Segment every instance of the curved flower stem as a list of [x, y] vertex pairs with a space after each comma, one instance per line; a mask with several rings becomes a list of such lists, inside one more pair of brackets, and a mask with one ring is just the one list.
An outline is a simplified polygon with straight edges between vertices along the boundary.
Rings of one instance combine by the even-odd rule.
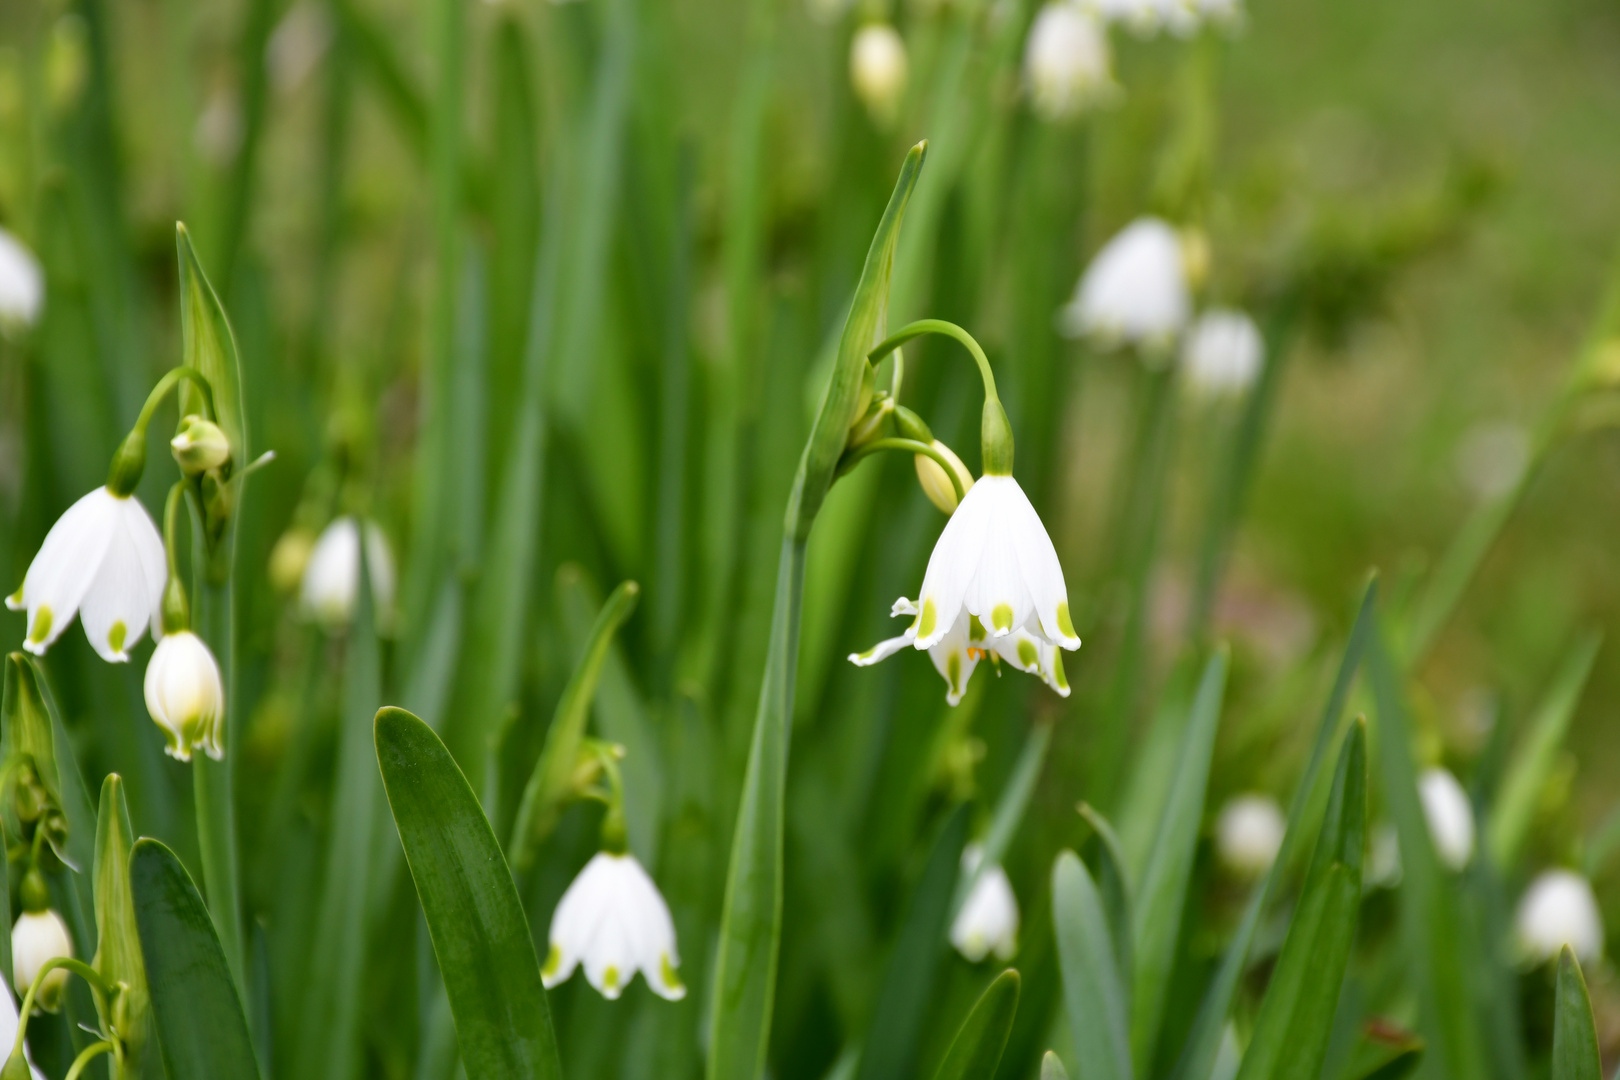
[[211, 385], [203, 374], [195, 368], [185, 365], [173, 367], [162, 376], [152, 389], [138, 416], [135, 427], [144, 432], [154, 412], [168, 394], [183, 380], [191, 381], [201, 394], [207, 419], [214, 422], [218, 419]]
[[868, 362], [877, 362], [907, 341], [928, 334], [937, 334], [951, 338], [966, 347], [978, 366], [984, 386], [985, 398], [981, 427], [982, 466], [986, 475], [1012, 475], [1014, 445], [1010, 425], [999, 399], [993, 374], [986, 353], [969, 332], [954, 323], [937, 319], [921, 319], [908, 324], [892, 334], [867, 354]]
[[114, 1051], [114, 1043], [104, 1040], [89, 1045], [76, 1058], [64, 1080], [78, 1080], [91, 1060], [100, 1055]]
[[20, 1013], [17, 1032], [11, 1054], [12, 1058], [21, 1055], [26, 1041], [26, 1030], [34, 1009], [35, 999], [47, 976], [59, 968], [73, 972], [86, 980], [92, 990], [99, 1015], [104, 1019], [110, 1015], [107, 1005], [107, 996], [111, 989], [98, 971], [76, 958], [58, 956], [51, 959], [40, 967], [24, 996]]
[[179, 570], [176, 539], [178, 515], [186, 489], [185, 481], [181, 480], [172, 485], [165, 502], [163, 538], [167, 565], [167, 578], [162, 599], [161, 612], [162, 630], [166, 635], [190, 629], [189, 607]]
[[603, 849], [614, 854], [624, 854], [628, 849], [627, 827], [624, 810], [624, 797], [622, 777], [618, 762], [621, 750], [613, 744], [593, 740], [592, 750], [601, 766], [608, 783], [607, 797], [604, 801], [607, 809], [601, 828], [601, 841]]
[[945, 456], [932, 446], [917, 440], [894, 437], [876, 439], [864, 444], [849, 453], [840, 466], [840, 473], [847, 472], [862, 459], [880, 451], [899, 451], [928, 457], [940, 465], [951, 482], [959, 504], [965, 496], [965, 490], [960, 478], [952, 464]]

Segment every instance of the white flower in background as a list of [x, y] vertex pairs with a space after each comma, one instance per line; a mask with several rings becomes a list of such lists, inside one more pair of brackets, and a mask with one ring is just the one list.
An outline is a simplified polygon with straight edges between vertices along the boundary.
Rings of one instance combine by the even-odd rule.
[[549, 990], [569, 978], [577, 966], [583, 964], [588, 982], [609, 1000], [616, 1000], [639, 969], [653, 991], [669, 1001], [680, 1000], [687, 993], [676, 971], [679, 963], [674, 927], [667, 905], [650, 877], [632, 855], [603, 852], [594, 856], [565, 891], [553, 915], [549, 935], [549, 952], [542, 972], [544, 984]]
[[1516, 935], [1521, 949], [1530, 960], [1539, 961], [1555, 958], [1564, 945], [1568, 944], [1584, 964], [1591, 964], [1603, 954], [1604, 932], [1600, 910], [1589, 881], [1579, 873], [1559, 869], [1545, 872], [1532, 881], [1521, 900], [1516, 914]]
[[1240, 0], [1192, 0], [1192, 9], [1200, 20], [1208, 24], [1229, 29], [1238, 29], [1243, 23], [1245, 14]]
[[1070, 0], [1053, 0], [1042, 7], [1031, 27], [1024, 56], [1025, 78], [1036, 113], [1050, 121], [1068, 119], [1110, 96], [1115, 89], [1111, 71], [1111, 57], [1106, 32], [1098, 18]]
[[1195, 0], [1087, 0], [1087, 5], [1108, 22], [1118, 22], [1138, 36], [1148, 37], [1167, 29], [1178, 36], [1187, 37], [1197, 29], [1199, 21], [1199, 6]]
[[[1004, 661], [1019, 670], [1038, 676], [1064, 698], [1070, 694], [1059, 648], [1022, 627], [1000, 638], [990, 638], [978, 617], [963, 612], [948, 633], [927, 650], [934, 665], [947, 684], [947, 703], [953, 706], [959, 703], [979, 661], [987, 658], [998, 664]], [[850, 654], [849, 660], [857, 666], [870, 666], [916, 643], [918, 607], [903, 596], [891, 608], [891, 616], [913, 616], [913, 622], [902, 635], [883, 641], [863, 653]]]
[[[6, 1048], [15, 1046], [20, 1022], [18, 1003], [12, 994], [0, 987], [0, 1053], [11, 1053]], [[33, 1064], [27, 1046], [23, 1048], [30, 1074], [36, 1080], [46, 1080], [43, 1074]]]
[[[352, 617], [358, 593], [361, 527], [354, 517], [344, 516], [336, 519], [323, 531], [310, 552], [304, 566], [301, 588], [301, 605], [306, 616], [330, 628], [345, 626]], [[374, 605], [381, 621], [391, 608], [395, 586], [395, 569], [388, 543], [380, 528], [369, 520], [364, 527], [366, 554]]]
[[1482, 500], [1496, 498], [1513, 488], [1528, 466], [1530, 455], [1530, 439], [1522, 427], [1510, 422], [1496, 422], [1476, 425], [1466, 433], [1457, 448], [1454, 464], [1458, 478], [1472, 495]]
[[277, 91], [284, 94], [292, 92], [306, 79], [328, 50], [333, 37], [332, 20], [324, 4], [307, 0], [300, 0], [289, 8], [272, 33], [266, 45], [266, 64], [273, 84]]
[[216, 761], [224, 757], [221, 736], [224, 714], [224, 694], [220, 669], [208, 646], [190, 630], [184, 630], [166, 636], [158, 644], [148, 664], [144, 682], [145, 701], [151, 717], [165, 732], [167, 739], [166, 753], [182, 761], [190, 761], [193, 748], [201, 749]]
[[1217, 851], [1221, 860], [1228, 868], [1245, 877], [1258, 877], [1269, 869], [1280, 850], [1286, 830], [1286, 819], [1276, 800], [1265, 794], [1251, 793], [1232, 798], [1222, 807], [1216, 822]]
[[[998, 864], [986, 868], [978, 877], [950, 930], [950, 942], [964, 958], [973, 963], [980, 962], [993, 951], [998, 960], [1008, 961], [1016, 954], [1019, 925], [1019, 911], [1015, 895], [1003, 868]], [[977, 870], [983, 854], [982, 844], [969, 844], [963, 853], [962, 867], [970, 875]]]
[[1064, 308], [1060, 316], [1061, 329], [1070, 337], [1089, 336], [1106, 345], [1130, 344], [1154, 348], [1168, 347], [1190, 318], [1191, 299], [1186, 256], [1181, 236], [1167, 222], [1151, 216], [1135, 220], [1106, 244], [1084, 272], [1072, 301]]
[[[19, 994], [25, 994], [44, 965], [57, 957], [73, 957], [73, 948], [67, 928], [60, 915], [53, 910], [37, 912], [23, 912], [12, 927], [12, 941], [14, 982]], [[57, 968], [46, 976], [36, 996], [36, 1004], [48, 1011], [55, 1011], [69, 974], [64, 968]]]
[[10, 232], [0, 228], [0, 328], [29, 327], [36, 323], [43, 308], [45, 288], [44, 273], [35, 255]]
[[1181, 354], [1182, 369], [1188, 385], [1197, 393], [1207, 397], [1236, 396], [1249, 388], [1261, 372], [1264, 360], [1264, 346], [1260, 332], [1248, 315], [1240, 311], [1225, 309], [1209, 309], [1195, 321], [1184, 339]]
[[193, 132], [193, 143], [198, 155], [216, 168], [222, 168], [232, 163], [241, 147], [244, 135], [241, 107], [237, 94], [230, 88], [215, 89], [209, 97], [202, 112], [198, 115]]
[[1466, 866], [1473, 854], [1475, 841], [1475, 826], [1472, 806], [1466, 793], [1453, 774], [1441, 767], [1426, 769], [1419, 778], [1419, 793], [1430, 833], [1441, 861], [1453, 871], [1459, 871]]
[[895, 115], [907, 81], [908, 64], [905, 44], [898, 32], [887, 23], [870, 23], [860, 28], [852, 39], [850, 59], [852, 85], [856, 94], [877, 121], [886, 123]]
[[128, 649], [138, 642], [150, 623], [155, 637], [159, 636], [158, 614], [167, 574], [163, 543], [156, 526], [137, 498], [117, 495], [101, 486], [74, 503], [51, 528], [27, 572], [22, 586], [5, 601], [10, 610], [27, 610], [28, 626], [23, 647], [41, 656], [78, 614], [82, 619], [86, 636], [99, 655], [109, 662], [128, 661]]
[[1398, 833], [1391, 822], [1383, 822], [1374, 831], [1369, 848], [1364, 882], [1368, 888], [1392, 888], [1399, 884], [1402, 874], [1402, 869]]

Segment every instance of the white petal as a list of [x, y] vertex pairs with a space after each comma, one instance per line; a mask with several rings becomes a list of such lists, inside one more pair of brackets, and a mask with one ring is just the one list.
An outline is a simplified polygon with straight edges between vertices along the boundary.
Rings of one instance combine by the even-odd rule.
[[864, 652], [849, 654], [848, 660], [857, 666], [870, 666], [883, 660], [911, 644], [915, 636], [915, 628], [907, 630], [905, 634], [882, 641]]
[[940, 641], [954, 624], [960, 614], [966, 594], [978, 569], [996, 499], [996, 485], [985, 482], [995, 478], [985, 477], [968, 490], [956, 511], [947, 521], [931, 554], [918, 603], [920, 612], [915, 648], [926, 649]]
[[973, 579], [965, 595], [964, 606], [978, 617], [993, 637], [1005, 636], [1026, 622], [1035, 607], [1021, 560], [1020, 534], [1027, 525], [1025, 510], [1029, 505], [1016, 480], [1009, 476], [985, 476], [974, 487], [988, 489], [988, 498], [980, 505], [987, 520], [984, 544]]
[[[1065, 581], [1061, 565], [1050, 537], [1033, 506], [1014, 480], [1007, 478], [1011, 486], [1006, 499], [1006, 511], [1025, 585], [1040, 622], [1040, 631], [1046, 640], [1071, 650], [1080, 648], [1080, 639], [1073, 633]], [[1016, 625], [1024, 625], [1024, 619], [1019, 619]]]
[[930, 658], [947, 685], [947, 702], [951, 707], [959, 704], [982, 652], [980, 648], [969, 646], [969, 627], [972, 616], [964, 610], [946, 635], [928, 651]]
[[992, 865], [981, 873], [951, 928], [950, 936], [952, 944], [971, 962], [978, 962], [993, 950], [1001, 959], [1008, 959], [1015, 952], [1019, 921], [1017, 901], [1005, 872], [999, 865]]
[[36, 323], [43, 305], [45, 290], [45, 279], [40, 264], [31, 251], [6, 230], [0, 228], [0, 323], [30, 325]]
[[[162, 542], [151, 519], [136, 498], [120, 499], [107, 552], [81, 604], [80, 619], [92, 647], [108, 662], [128, 661], [128, 649], [140, 640], [155, 609], [159, 608], [166, 571], [163, 565]], [[151, 547], [156, 544], [158, 577], [151, 578]]]
[[633, 895], [635, 907], [635, 946], [638, 965], [651, 990], [668, 1000], [679, 1000], [685, 997], [686, 989], [675, 973], [679, 958], [673, 921], [666, 903], [654, 882], [632, 855], [624, 858], [626, 882]]
[[1144, 217], [1133, 222], [1108, 242], [1089, 265], [1064, 316], [1065, 329], [1113, 341], [1148, 344], [1164, 343], [1180, 331], [1190, 316], [1191, 302], [1179, 237], [1171, 226], [1158, 218]]
[[[111, 544], [120, 500], [104, 487], [98, 488], [78, 500], [54, 523], [25, 575], [21, 602], [28, 609], [28, 627], [25, 648], [41, 656], [74, 618]], [[50, 626], [42, 636], [36, 632], [41, 609], [49, 608]]]

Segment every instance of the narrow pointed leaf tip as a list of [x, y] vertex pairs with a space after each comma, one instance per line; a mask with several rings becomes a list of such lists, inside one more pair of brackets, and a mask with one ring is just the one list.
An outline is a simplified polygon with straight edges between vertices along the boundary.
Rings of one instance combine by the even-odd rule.
[[950, 1045], [934, 1080], [977, 1080], [994, 1076], [1012, 1028], [1020, 994], [1020, 976], [1016, 970], [1008, 969], [1000, 974], [982, 994]]
[[[248, 442], [240, 361], [235, 337], [225, 308], [209, 279], [194, 246], [188, 227], [182, 222], [176, 222], [176, 240], [181, 293], [182, 363], [200, 371], [212, 387], [217, 423], [229, 441], [233, 459], [240, 464], [248, 461]], [[180, 415], [202, 412], [200, 394], [188, 384], [181, 387]]]
[[1551, 1080], [1602, 1080], [1601, 1062], [1594, 1017], [1584, 976], [1572, 949], [1566, 944], [1560, 952], [1557, 979], [1551, 1072]]

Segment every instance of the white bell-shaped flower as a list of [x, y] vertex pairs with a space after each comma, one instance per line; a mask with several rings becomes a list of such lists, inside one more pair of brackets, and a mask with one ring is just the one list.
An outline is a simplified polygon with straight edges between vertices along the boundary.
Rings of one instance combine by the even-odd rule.
[[1538, 962], [1555, 958], [1564, 945], [1569, 945], [1583, 963], [1590, 964], [1603, 956], [1604, 930], [1600, 910], [1589, 881], [1581, 875], [1569, 870], [1558, 869], [1545, 872], [1532, 881], [1521, 900], [1516, 915], [1516, 935], [1521, 949], [1528, 959]]
[[1107, 346], [1127, 344], [1156, 349], [1167, 348], [1188, 322], [1191, 312], [1191, 293], [1186, 256], [1181, 237], [1173, 227], [1159, 218], [1143, 217], [1130, 224], [1103, 247], [1084, 272], [1075, 295], [1060, 315], [1061, 329], [1071, 337], [1088, 336]]
[[180, 761], [190, 761], [193, 748], [201, 750], [217, 761], [223, 758], [222, 732], [225, 707], [221, 671], [206, 643], [188, 629], [165, 636], [157, 646], [148, 665], [144, 682], [145, 701], [152, 719], [164, 730], [167, 740], [166, 753]]
[[[72, 957], [74, 953], [69, 932], [60, 915], [52, 909], [38, 912], [22, 912], [12, 929], [12, 943], [14, 984], [20, 994], [25, 994], [45, 964], [58, 957]], [[69, 975], [65, 969], [59, 967], [46, 976], [36, 996], [36, 1003], [48, 1011], [56, 1010]]]
[[885, 123], [893, 118], [898, 109], [908, 76], [908, 63], [905, 43], [894, 27], [885, 23], [870, 23], [860, 28], [852, 38], [850, 58], [852, 86], [857, 96], [876, 119]]
[[37, 259], [27, 247], [8, 231], [0, 228], [0, 329], [30, 327], [37, 322], [43, 308], [45, 293], [44, 273]]
[[549, 936], [549, 952], [541, 974], [548, 990], [566, 980], [581, 963], [590, 984], [609, 1000], [617, 999], [639, 969], [653, 991], [667, 1000], [680, 1000], [687, 992], [676, 971], [679, 964], [673, 921], [658, 888], [633, 855], [601, 852], [594, 856], [565, 891], [553, 915]]
[[1137, 36], [1148, 37], [1165, 30], [1183, 38], [1192, 34], [1199, 25], [1199, 0], [1085, 0], [1086, 5], [1107, 21], [1120, 23]]
[[1181, 353], [1182, 370], [1187, 384], [1195, 393], [1205, 397], [1226, 397], [1239, 395], [1252, 386], [1263, 367], [1264, 347], [1261, 335], [1251, 318], [1243, 312], [1229, 309], [1211, 309], [1200, 316], [1192, 325], [1183, 342]]
[[110, 663], [128, 661], [128, 649], [138, 642], [150, 624], [158, 637], [158, 614], [167, 574], [163, 542], [155, 524], [137, 498], [117, 495], [101, 486], [74, 503], [51, 528], [27, 572], [22, 587], [5, 600], [9, 609], [28, 611], [24, 648], [41, 656], [78, 614], [87, 636], [95, 651]]
[[1110, 49], [1105, 29], [1097, 17], [1070, 0], [1051, 0], [1040, 9], [1028, 35], [1024, 60], [1025, 79], [1035, 111], [1046, 120], [1065, 120], [1108, 98], [1116, 90], [1112, 77]]
[[[305, 616], [330, 628], [344, 627], [352, 617], [358, 594], [361, 526], [353, 516], [342, 516], [331, 522], [318, 538], [305, 563], [301, 587], [301, 605]], [[388, 543], [380, 528], [368, 520], [364, 526], [366, 562], [368, 566], [374, 606], [384, 620], [392, 605], [395, 587], [395, 568]]]
[[1274, 798], [1264, 794], [1250, 793], [1231, 798], [1221, 809], [1216, 822], [1216, 846], [1221, 862], [1237, 874], [1247, 877], [1258, 877], [1269, 869], [1281, 848], [1287, 827], [1283, 811]]
[[[1059, 649], [1045, 639], [1022, 628], [998, 638], [990, 637], [978, 617], [963, 612], [949, 632], [927, 650], [934, 665], [947, 684], [947, 703], [953, 706], [959, 703], [979, 660], [988, 659], [997, 664], [1004, 661], [1020, 671], [1036, 675], [1062, 696], [1069, 697], [1070, 690]], [[905, 597], [900, 597], [891, 608], [891, 616], [910, 616], [914, 619], [902, 635], [883, 641], [863, 653], [850, 654], [848, 659], [857, 666], [870, 666], [916, 643], [918, 607]]]
[[1393, 888], [1399, 884], [1403, 875], [1398, 834], [1393, 823], [1385, 821], [1379, 824], [1372, 833], [1363, 878], [1364, 884], [1370, 888]]
[[1419, 792], [1433, 843], [1442, 863], [1455, 872], [1463, 869], [1472, 857], [1475, 843], [1475, 825], [1472, 807], [1467, 794], [1453, 774], [1443, 768], [1435, 767], [1424, 771], [1419, 780]]
[[[979, 873], [973, 888], [953, 923], [950, 932], [950, 942], [964, 958], [973, 963], [979, 962], [992, 952], [1001, 961], [1010, 960], [1016, 953], [1020, 920], [1017, 900], [1003, 868], [999, 864], [988, 867]], [[963, 853], [962, 866], [969, 875], [977, 870], [983, 854], [982, 844], [969, 844]]]

